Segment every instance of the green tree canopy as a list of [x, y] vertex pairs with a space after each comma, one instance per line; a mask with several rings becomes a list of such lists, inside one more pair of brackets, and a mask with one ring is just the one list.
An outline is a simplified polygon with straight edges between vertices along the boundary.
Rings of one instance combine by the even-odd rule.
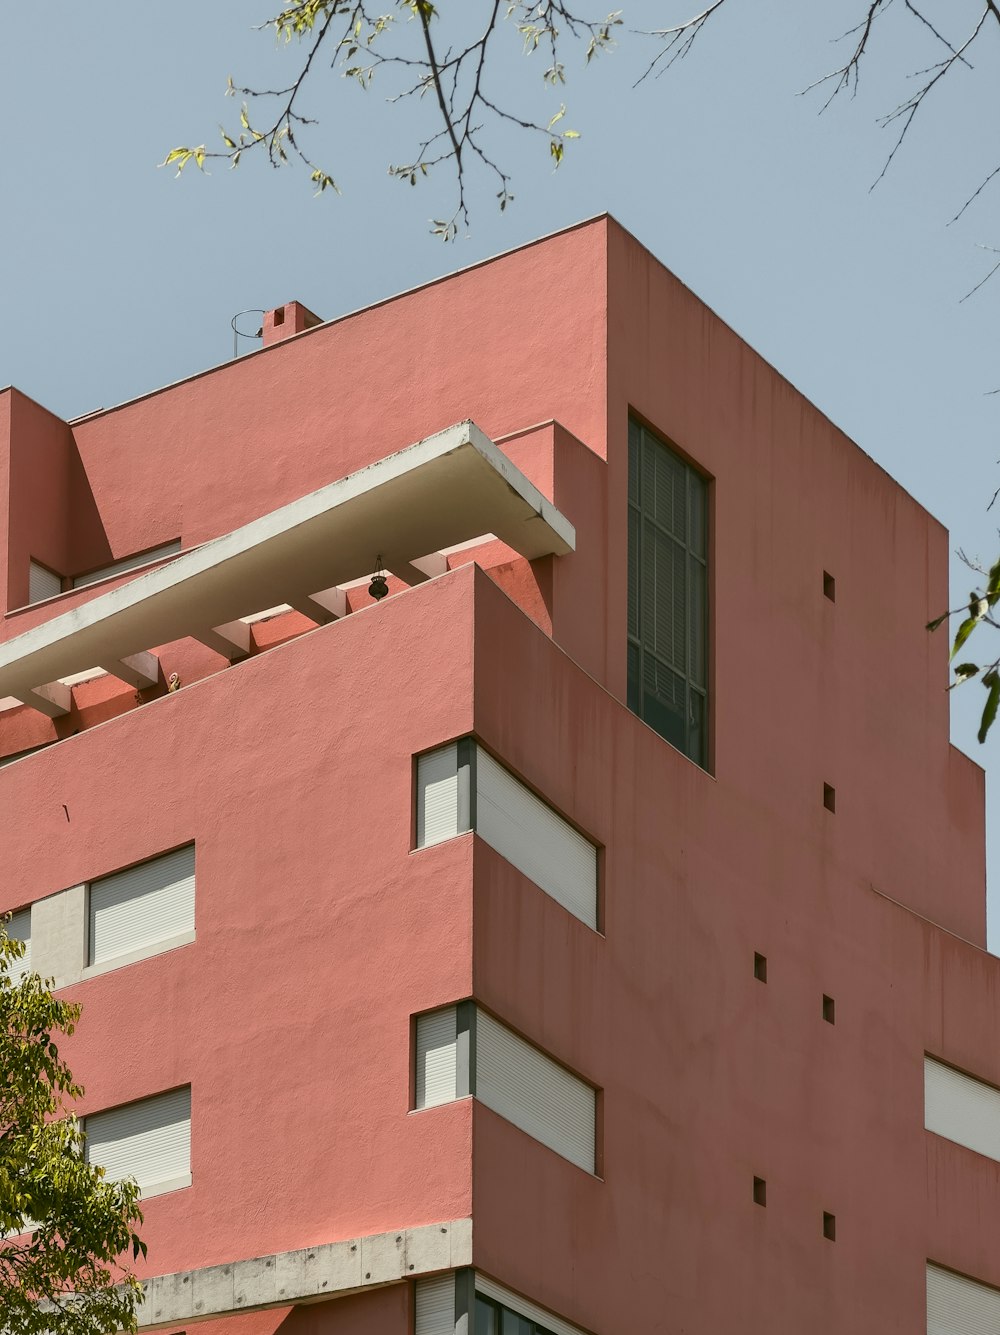
[[142, 1220], [135, 1182], [106, 1182], [103, 1169], [85, 1162], [83, 1132], [68, 1106], [83, 1093], [58, 1051], [56, 1037], [72, 1035], [80, 1013], [79, 1005], [54, 998], [47, 983], [31, 972], [15, 981], [13, 968], [24, 953], [24, 944], [9, 937], [0, 917], [0, 1330], [5, 1335], [95, 1335], [134, 1330], [141, 1287], [121, 1258], [145, 1255], [145, 1246], [135, 1230]]

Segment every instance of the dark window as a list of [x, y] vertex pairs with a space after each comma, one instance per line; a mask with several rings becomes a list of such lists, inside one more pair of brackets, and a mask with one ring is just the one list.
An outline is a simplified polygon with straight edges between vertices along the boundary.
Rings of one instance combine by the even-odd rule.
[[546, 1328], [527, 1318], [523, 1317], [496, 1301], [477, 1294], [475, 1301], [475, 1335], [552, 1335]]
[[704, 768], [707, 762], [707, 485], [703, 477], [644, 426], [629, 420], [628, 588], [628, 706], [665, 739]]

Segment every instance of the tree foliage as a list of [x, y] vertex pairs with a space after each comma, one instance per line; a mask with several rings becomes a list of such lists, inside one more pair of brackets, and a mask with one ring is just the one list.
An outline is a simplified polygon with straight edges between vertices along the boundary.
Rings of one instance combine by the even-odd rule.
[[0, 1329], [6, 1335], [97, 1335], [136, 1328], [136, 1308], [142, 1293], [138, 1282], [119, 1258], [146, 1255], [135, 1227], [142, 1221], [135, 1182], [106, 1182], [103, 1169], [85, 1162], [83, 1132], [68, 1106], [83, 1093], [58, 1050], [57, 1037], [71, 1035], [79, 1018], [79, 1005], [56, 999], [36, 973], [13, 980], [11, 967], [24, 953], [24, 944], [8, 937], [0, 917]]
[[[624, 34], [643, 48], [643, 72], [636, 82], [661, 75], [691, 52], [702, 33], [742, 0], [713, 0], [674, 24], [649, 30], [628, 29], [624, 9], [591, 13], [587, 0], [484, 0], [478, 4], [425, 0], [387, 0], [387, 12], [378, 13], [368, 0], [293, 0], [257, 26], [272, 31], [279, 45], [299, 44], [301, 52], [289, 81], [276, 88], [255, 88], [228, 81], [227, 94], [242, 99], [238, 126], [221, 129], [221, 148], [180, 146], [170, 150], [163, 165], [204, 167], [210, 159], [223, 159], [235, 167], [249, 151], [264, 155], [274, 167], [296, 161], [306, 168], [317, 193], [339, 192], [330, 164], [305, 145], [315, 118], [304, 109], [314, 82], [332, 68], [347, 83], [368, 91], [378, 78], [390, 102], [404, 107], [412, 99], [429, 98], [436, 111], [436, 129], [416, 145], [408, 161], [388, 164], [389, 174], [414, 186], [441, 165], [450, 167], [457, 193], [451, 217], [433, 223], [434, 233], [451, 240], [470, 217], [470, 169], [484, 168], [502, 210], [512, 201], [511, 174], [492, 153], [489, 132], [505, 125], [536, 139], [557, 167], [576, 132], [563, 126], [564, 104], [547, 120], [536, 119], [504, 84], [498, 53], [505, 36], [515, 36], [526, 56], [539, 58], [541, 79], [557, 91], [565, 85], [571, 52], [586, 66], [601, 52], [610, 51]], [[866, 61], [875, 46], [891, 49], [903, 24], [916, 26], [940, 56], [914, 72], [899, 101], [889, 107], [879, 123], [895, 135], [881, 174], [885, 173], [928, 99], [956, 68], [973, 69], [973, 57], [1000, 29], [1000, 0], [970, 0], [961, 6], [936, 0], [841, 0], [839, 21], [850, 25], [837, 37], [845, 57], [802, 91], [824, 93], [823, 110], [841, 93], [855, 94]], [[1000, 171], [1000, 164], [979, 183], [955, 216], [959, 216]]]

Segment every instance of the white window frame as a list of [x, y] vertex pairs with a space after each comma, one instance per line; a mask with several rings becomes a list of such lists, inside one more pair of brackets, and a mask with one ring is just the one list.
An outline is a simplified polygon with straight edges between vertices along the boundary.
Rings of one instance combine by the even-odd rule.
[[925, 1053], [924, 1065], [925, 1087], [925, 1128], [932, 1133], [1000, 1163], [1000, 1091], [992, 1085], [968, 1075]]
[[[12, 982], [17, 985], [23, 977], [33, 971], [32, 951], [31, 905], [12, 912], [10, 921], [5, 925], [8, 937], [23, 941], [26, 947], [24, 957], [10, 961], [11, 967], [9, 975]], [[27, 936], [22, 935], [25, 919], [27, 923]]]
[[[128, 1127], [130, 1117], [144, 1111], [147, 1115], [177, 1110], [187, 1114], [162, 1125], [164, 1137], [172, 1136], [178, 1144], [172, 1147], [174, 1160], [168, 1173], [150, 1177], [126, 1168], [120, 1173], [108, 1171], [108, 1179], [115, 1182], [133, 1176], [138, 1183], [143, 1200], [192, 1185], [191, 1160], [191, 1143], [192, 1107], [191, 1086], [187, 1085], [91, 1114], [81, 1120], [85, 1138], [85, 1155], [87, 1162], [102, 1162], [102, 1158], [92, 1159], [91, 1142], [96, 1123], [117, 1129]], [[170, 1151], [161, 1146], [160, 1153], [169, 1159]], [[130, 1139], [137, 1140], [144, 1133], [139, 1129]]]
[[595, 931], [599, 931], [600, 901], [600, 850], [597, 843], [586, 836], [489, 753], [468, 737], [418, 755], [416, 765], [416, 847], [421, 850], [473, 830], [508, 862], [575, 917]]
[[[86, 927], [83, 978], [93, 977], [166, 952], [191, 943], [196, 939], [196, 857], [195, 844], [191, 842], [93, 880], [87, 884], [85, 919]], [[179, 855], [190, 853], [191, 863], [190, 890], [191, 912], [191, 925], [163, 936], [138, 943], [135, 947], [91, 961], [93, 947], [93, 897], [95, 892], [143, 868], [170, 858], [176, 858], [181, 862]]]
[[[593, 1176], [597, 1176], [598, 1162], [597, 1111], [598, 1089], [469, 1000], [417, 1016], [415, 1021], [414, 1070], [414, 1111], [420, 1112], [471, 1096], [541, 1144]], [[429, 1079], [420, 1064], [433, 1058], [433, 1076]]]
[[415, 1335], [468, 1335], [474, 1328], [476, 1294], [491, 1299], [520, 1316], [541, 1326], [553, 1335], [586, 1335], [581, 1329], [555, 1314], [523, 1297], [480, 1271], [469, 1269], [462, 1269], [416, 1280], [415, 1288]]
[[980, 1335], [984, 1332], [1000, 1329], [1000, 1291], [993, 1287], [974, 1280], [928, 1261], [926, 1267], [926, 1287], [927, 1335]]
[[181, 552], [181, 540], [178, 538], [154, 548], [122, 558], [105, 566], [73, 577], [70, 583], [71, 588], [76, 590], [113, 577], [139, 569]]
[[[63, 591], [63, 584], [62, 577], [54, 570], [34, 558], [29, 558], [29, 577], [28, 606], [33, 606], [59, 596]], [[39, 585], [46, 586], [40, 589]]]

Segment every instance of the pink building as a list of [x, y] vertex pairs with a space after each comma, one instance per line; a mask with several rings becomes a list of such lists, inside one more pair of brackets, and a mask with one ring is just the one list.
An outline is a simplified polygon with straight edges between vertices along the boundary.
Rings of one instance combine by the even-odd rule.
[[[923, 627], [946, 604], [947, 536], [942, 527], [612, 220], [601, 218], [356, 314], [321, 324], [296, 302], [268, 314], [260, 352], [116, 408], [66, 424], [13, 389], [0, 396], [0, 803], [6, 871], [0, 895], [37, 968], [84, 1005], [72, 1052], [92, 1158], [143, 1185], [149, 1250], [143, 1328], [208, 1335], [636, 1335], [973, 1333], [1000, 1329], [1000, 961], [985, 952], [983, 774], [948, 743], [946, 640]], [[384, 570], [389, 597], [368, 593]]]

